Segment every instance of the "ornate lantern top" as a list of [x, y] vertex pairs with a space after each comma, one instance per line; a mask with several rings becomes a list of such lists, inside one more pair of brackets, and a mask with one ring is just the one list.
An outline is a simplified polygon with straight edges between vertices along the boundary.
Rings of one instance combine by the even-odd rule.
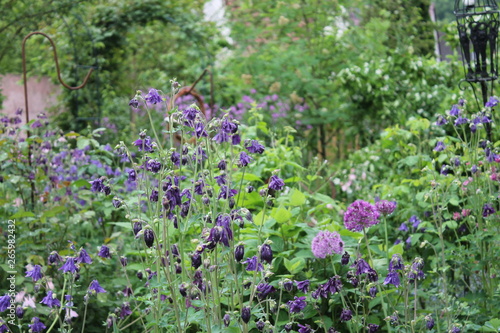
[[471, 82], [479, 82], [492, 81], [498, 79], [498, 60], [497, 62], [498, 48], [497, 42], [499, 23], [499, 10], [496, 0], [455, 0], [455, 14], [457, 21], [457, 25], [462, 52], [464, 67], [466, 74], [465, 80]]

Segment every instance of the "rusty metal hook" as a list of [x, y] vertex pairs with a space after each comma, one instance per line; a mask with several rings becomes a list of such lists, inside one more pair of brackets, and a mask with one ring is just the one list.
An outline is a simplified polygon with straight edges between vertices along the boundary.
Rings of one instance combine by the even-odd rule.
[[93, 71], [93, 68], [90, 68], [81, 85], [74, 87], [70, 86], [64, 82], [62, 78], [57, 55], [56, 46], [53, 40], [45, 33], [36, 31], [37, 32], [32, 32], [25, 36], [22, 42], [22, 55], [23, 77], [24, 88], [25, 102], [25, 111], [26, 123], [30, 122], [29, 121], [28, 93], [27, 84], [26, 54], [25, 46], [27, 41], [31, 36], [36, 35], [41, 35], [48, 39], [52, 46], [54, 59], [56, 67], [59, 82], [66, 88], [70, 90], [77, 90], [82, 88], [86, 85], [88, 80], [90, 76]]
[[[81, 85], [74, 87], [70, 86], [63, 81], [60, 70], [57, 55], [56, 46], [53, 40], [46, 34], [42, 32], [32, 32], [25, 36], [22, 42], [22, 59], [23, 81], [24, 86], [25, 108], [25, 114], [26, 126], [29, 122], [29, 116], [28, 93], [27, 75], [26, 62], [26, 49], [25, 51], [26, 42], [31, 36], [36, 35], [41, 35], [48, 39], [52, 46], [55, 63], [59, 82], [66, 88], [72, 90], [77, 90], [82, 88], [86, 85], [89, 78], [94, 68], [90, 68]], [[31, 184], [31, 203], [34, 209], [35, 205], [35, 200], [34, 196], [36, 190], [34, 181], [32, 179]], [[31, 153], [31, 146], [32, 145], [28, 144], [28, 161], [30, 170], [32, 166]], [[27, 133], [27, 137], [29, 138], [31, 134], [28, 126]]]

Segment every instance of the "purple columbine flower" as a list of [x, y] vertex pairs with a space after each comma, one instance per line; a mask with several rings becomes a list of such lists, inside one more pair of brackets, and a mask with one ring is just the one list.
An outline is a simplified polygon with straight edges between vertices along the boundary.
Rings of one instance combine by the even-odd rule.
[[153, 230], [149, 228], [148, 228], [144, 230], [144, 240], [147, 247], [150, 248], [153, 246], [155, 237], [154, 234]]
[[378, 291], [376, 287], [372, 287], [369, 289], [369, 293], [372, 298], [375, 298], [377, 294]]
[[257, 285], [256, 290], [257, 295], [260, 300], [262, 300], [266, 298], [269, 294], [275, 292], [276, 290], [272, 285], [265, 283], [261, 283]]
[[437, 120], [435, 124], [438, 126], [442, 126], [446, 124], [447, 122], [448, 124], [448, 120], [444, 117], [445, 116], [439, 115]]
[[361, 231], [365, 228], [369, 228], [370, 226], [378, 224], [380, 215], [375, 206], [365, 201], [361, 200], [355, 200], [347, 209], [344, 215], [344, 223], [347, 229], [351, 231]]
[[376, 324], [369, 324], [367, 325], [368, 331], [368, 333], [374, 333], [378, 332], [380, 326]]
[[340, 320], [344, 322], [352, 319], [352, 311], [344, 308], [341, 313], [340, 318]]
[[400, 285], [400, 280], [399, 275], [397, 271], [390, 271], [385, 279], [383, 283], [384, 285], [391, 284], [393, 284], [397, 289]]
[[145, 97], [146, 102], [153, 104], [161, 103], [162, 101], [162, 99], [157, 90], [153, 88], [152, 87], [149, 91], [149, 92]]
[[218, 196], [218, 199], [227, 199], [235, 196], [238, 192], [238, 190], [234, 189], [229, 189], [227, 186], [223, 185], [225, 186], [221, 186], [220, 192]]
[[76, 259], [72, 257], [67, 257], [66, 261], [63, 265], [63, 266], [58, 269], [63, 271], [63, 273], [67, 273], [68, 272], [73, 273], [77, 272], [77, 268], [75, 264]]
[[43, 277], [43, 275], [41, 271], [41, 266], [39, 265], [34, 265], [32, 269], [27, 271], [25, 277], [31, 277], [34, 282], [38, 281], [39, 280]]
[[435, 325], [435, 324], [434, 320], [430, 314], [426, 316], [425, 315], [426, 327], [427, 329], [432, 330]]
[[470, 121], [465, 117], [462, 117], [460, 116], [455, 120], [454, 125], [457, 126], [464, 124], [466, 124]]
[[245, 147], [250, 153], [256, 153], [261, 154], [264, 152], [265, 148], [264, 146], [260, 144], [257, 140], [251, 140], [246, 142]]
[[272, 175], [269, 181], [269, 189], [272, 189], [278, 191], [283, 189], [285, 185], [284, 181], [277, 176], [276, 175]]
[[309, 289], [310, 282], [309, 280], [306, 280], [302, 281], [295, 281], [296, 285], [298, 290], [302, 291], [303, 293], [307, 293]]
[[126, 302], [121, 305], [120, 312], [119, 317], [120, 315], [120, 319], [123, 319], [128, 316], [132, 314], [131, 307], [130, 309], [130, 304], [127, 302]]
[[134, 108], [138, 108], [139, 104], [139, 101], [135, 98], [134, 98], [130, 100], [128, 104], [130, 106]]
[[495, 97], [493, 96], [492, 95], [486, 103], [485, 102], [485, 107], [496, 107], [494, 106], [498, 105], [499, 100]]
[[85, 249], [81, 248], [78, 256], [76, 259], [77, 263], [84, 264], [91, 264], [92, 262], [92, 260], [90, 256], [86, 251]]
[[443, 141], [438, 141], [436, 144], [435, 148], [433, 150], [437, 152], [439, 152], [445, 150], [446, 147]]
[[234, 256], [236, 261], [239, 262], [243, 259], [244, 253], [244, 245], [240, 244], [241, 245], [236, 246], [234, 252]]
[[483, 207], [482, 214], [483, 217], [486, 217], [490, 215], [495, 213], [496, 211], [493, 207], [493, 205], [489, 203], [485, 203]]
[[10, 307], [11, 302], [11, 298], [8, 294], [4, 294], [6, 295], [0, 297], [0, 312], [3, 312]]
[[97, 280], [93, 280], [90, 285], [88, 289], [89, 293], [93, 293], [91, 294], [98, 293], [106, 293], [106, 290], [100, 286]]
[[356, 275], [360, 275], [365, 273], [369, 273], [372, 268], [370, 266], [365, 260], [360, 258], [361, 259], [357, 259], [352, 267], [355, 267], [356, 269]]
[[158, 196], [159, 194], [157, 190], [152, 190], [149, 198], [150, 202], [157, 202], [158, 200]]
[[257, 256], [252, 256], [254, 257], [249, 258], [241, 263], [246, 264], [247, 264], [246, 271], [261, 271], [263, 270], [263, 266], [258, 260]]
[[379, 200], [381, 201], [379, 201], [375, 203], [375, 207], [378, 211], [379, 213], [384, 215], [388, 215], [392, 214], [395, 210], [397, 206], [397, 202], [395, 201]]
[[391, 259], [389, 263], [389, 271], [398, 270], [403, 270], [404, 268], [404, 266], [401, 255], [399, 254], [394, 254]]
[[417, 229], [419, 225], [421, 222], [421, 221], [416, 215], [412, 215], [409, 220], [410, 223], [412, 223], [412, 227], [415, 229]]
[[343, 265], [347, 265], [348, 264], [350, 260], [350, 256], [348, 252], [345, 252], [342, 256], [341, 260], [341, 264]]
[[187, 122], [184, 124], [189, 125], [196, 119], [196, 117], [199, 112], [196, 108], [188, 108], [183, 111], [182, 110], [183, 117]]
[[461, 333], [461, 329], [457, 326], [453, 326], [449, 331], [449, 333]]
[[403, 222], [398, 229], [399, 230], [405, 232], [407, 232], [409, 230], [407, 224], [406, 226], [406, 222]]
[[155, 159], [151, 159], [146, 162], [146, 170], [150, 171], [154, 173], [158, 173], [160, 171], [161, 167], [161, 163], [155, 160]]
[[224, 326], [227, 327], [229, 326], [231, 319], [230, 315], [226, 313], [223, 318]]
[[252, 158], [244, 152], [242, 152], [240, 153], [239, 162], [239, 166], [246, 166], [254, 159]]
[[44, 304], [51, 308], [54, 307], [60, 307], [60, 302], [53, 293], [52, 291], [48, 291], [46, 297], [44, 297], [40, 303], [43, 304]]
[[343, 244], [342, 240], [340, 236], [337, 232], [321, 231], [313, 238], [311, 245], [311, 249], [315, 257], [324, 259], [326, 256], [331, 255], [335, 253], [340, 254], [343, 252]]
[[250, 307], [246, 306], [247, 307], [243, 307], [241, 311], [241, 318], [244, 323], [248, 323], [250, 320], [251, 315], [251, 311]]
[[299, 329], [298, 330], [299, 333], [313, 333], [313, 331], [310, 325], [306, 324], [302, 325], [303, 324], [298, 324]]
[[218, 169], [222, 171], [222, 170], [226, 170], [226, 168], [227, 164], [225, 159], [222, 159], [218, 164]]
[[460, 113], [460, 109], [459, 109], [458, 105], [453, 105], [450, 111], [449, 112], [450, 115], [456, 117], [458, 117]]
[[139, 138], [139, 139], [133, 142], [133, 146], [134, 145], [139, 148], [138, 149], [139, 151], [152, 152], [154, 151], [151, 138], [149, 136], [143, 139]]
[[30, 328], [30, 333], [38, 333], [43, 331], [46, 327], [40, 320], [38, 317], [33, 317], [32, 320], [32, 324], [28, 324], [29, 330]]
[[260, 249], [260, 256], [261, 260], [266, 262], [270, 265], [273, 259], [273, 252], [271, 246], [268, 244], [266, 243], [262, 245]]
[[103, 245], [100, 247], [100, 251], [98, 252], [98, 256], [102, 258], [107, 259], [111, 258], [111, 255], [109, 247], [105, 246], [107, 245]]

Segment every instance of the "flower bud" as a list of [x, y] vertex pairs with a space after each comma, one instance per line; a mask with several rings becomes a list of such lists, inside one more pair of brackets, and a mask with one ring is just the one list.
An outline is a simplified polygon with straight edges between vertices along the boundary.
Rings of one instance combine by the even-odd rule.
[[243, 259], [244, 255], [244, 245], [240, 244], [241, 245], [236, 246], [234, 256], [236, 261], [239, 262]]
[[269, 244], [263, 244], [260, 249], [260, 256], [261, 260], [266, 262], [269, 264], [271, 264], [273, 257], [273, 253], [271, 248]]
[[244, 323], [248, 323], [250, 321], [251, 313], [250, 307], [244, 307], [241, 311], [241, 318]]
[[144, 240], [146, 245], [150, 248], [153, 246], [154, 242], [154, 234], [153, 230], [148, 228], [144, 230]]

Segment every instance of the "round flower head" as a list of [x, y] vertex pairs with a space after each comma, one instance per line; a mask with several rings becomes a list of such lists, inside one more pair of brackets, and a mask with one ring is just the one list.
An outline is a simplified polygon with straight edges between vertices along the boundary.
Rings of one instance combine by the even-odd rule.
[[311, 249], [315, 257], [320, 258], [326, 258], [326, 256], [335, 253], [341, 254], [343, 251], [343, 243], [339, 234], [335, 232], [324, 231], [320, 231], [313, 239], [311, 245]]
[[389, 215], [393, 213], [397, 206], [397, 202], [393, 201], [381, 200], [377, 202], [376, 202], [375, 206], [379, 213], [383, 214], [384, 215]]
[[369, 228], [370, 226], [378, 224], [380, 215], [378, 211], [375, 206], [365, 201], [361, 200], [355, 200], [347, 209], [344, 215], [344, 223], [346, 228], [351, 231], [361, 231], [365, 228]]

